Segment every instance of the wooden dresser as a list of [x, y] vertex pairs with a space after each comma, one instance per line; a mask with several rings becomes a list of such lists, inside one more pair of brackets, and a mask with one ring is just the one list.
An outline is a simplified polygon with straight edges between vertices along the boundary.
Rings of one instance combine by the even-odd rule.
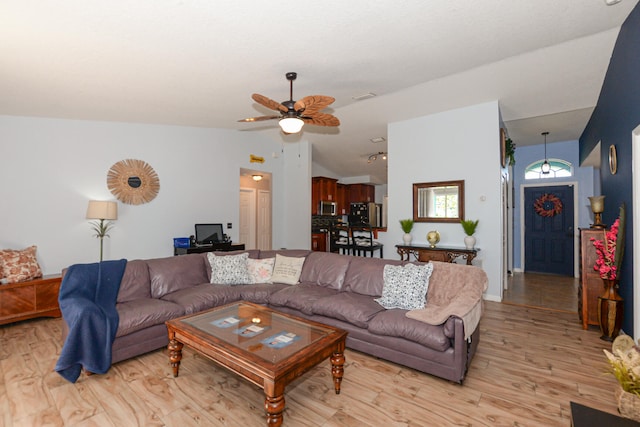
[[598, 273], [593, 267], [595, 264], [597, 257], [595, 248], [591, 239], [602, 240], [605, 238], [605, 229], [590, 229], [580, 229], [580, 285], [578, 289], [578, 312], [582, 325], [583, 329], [587, 329], [589, 325], [599, 325], [598, 318], [598, 296], [602, 294], [604, 290], [603, 282]]
[[7, 284], [0, 285], [0, 325], [23, 320], [40, 317], [60, 317], [61, 314], [58, 303], [58, 297], [61, 280], [61, 275], [48, 275], [41, 278], [19, 283]]

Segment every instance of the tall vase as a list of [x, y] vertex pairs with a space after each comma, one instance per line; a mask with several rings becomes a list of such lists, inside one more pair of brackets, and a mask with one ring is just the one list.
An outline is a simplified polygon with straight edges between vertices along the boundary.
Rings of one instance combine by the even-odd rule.
[[617, 290], [618, 286], [618, 280], [602, 279], [604, 284], [604, 293], [598, 297], [598, 318], [600, 327], [602, 334], [601, 339], [608, 341], [613, 341], [618, 335], [621, 327], [623, 316], [623, 298], [619, 295]]

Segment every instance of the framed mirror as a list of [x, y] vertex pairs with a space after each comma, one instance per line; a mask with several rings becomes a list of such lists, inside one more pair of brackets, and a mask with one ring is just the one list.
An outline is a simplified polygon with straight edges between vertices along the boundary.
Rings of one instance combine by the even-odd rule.
[[413, 183], [413, 218], [414, 222], [458, 222], [464, 218], [464, 180], [450, 181], [419, 183]]

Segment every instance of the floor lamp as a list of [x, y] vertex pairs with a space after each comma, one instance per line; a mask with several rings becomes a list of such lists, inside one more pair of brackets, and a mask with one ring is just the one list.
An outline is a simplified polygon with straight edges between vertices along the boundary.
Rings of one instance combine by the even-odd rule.
[[104, 237], [110, 237], [107, 233], [113, 226], [112, 220], [117, 220], [117, 203], [113, 201], [100, 201], [90, 200], [87, 211], [86, 218], [96, 220], [96, 221], [91, 222], [92, 229], [96, 232], [95, 237], [100, 238], [100, 261], [103, 261], [103, 241]]

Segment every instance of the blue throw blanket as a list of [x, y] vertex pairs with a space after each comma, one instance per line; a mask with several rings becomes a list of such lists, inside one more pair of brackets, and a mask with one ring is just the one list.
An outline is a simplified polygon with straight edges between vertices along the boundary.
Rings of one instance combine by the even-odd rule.
[[64, 344], [55, 369], [61, 376], [73, 383], [77, 381], [83, 367], [89, 372], [102, 374], [107, 372], [111, 365], [113, 344], [119, 323], [119, 317], [115, 307], [119, 289], [127, 261], [124, 259], [115, 261], [106, 261], [98, 263], [72, 265], [67, 269], [60, 287], [59, 302], [62, 314], [69, 328], [69, 333]]

